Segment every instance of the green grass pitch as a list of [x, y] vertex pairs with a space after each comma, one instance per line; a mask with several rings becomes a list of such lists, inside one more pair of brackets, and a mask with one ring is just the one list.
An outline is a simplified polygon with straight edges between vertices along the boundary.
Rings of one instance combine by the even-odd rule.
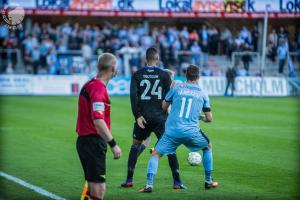
[[[228, 98], [216, 97], [211, 99], [214, 121], [210, 124], [202, 124], [203, 129], [213, 142], [214, 164], [214, 178], [220, 183], [219, 187], [213, 190], [205, 191], [203, 187], [203, 179], [204, 175], [202, 166], [190, 167], [186, 161], [188, 150], [181, 145], [178, 151], [182, 181], [189, 189], [182, 191], [171, 190], [172, 180], [167, 160], [164, 156], [159, 164], [158, 173], [155, 180], [154, 192], [150, 194], [142, 194], [137, 191], [145, 184], [146, 166], [150, 155], [147, 150], [141, 156], [138, 162], [135, 175], [135, 187], [128, 189], [121, 189], [120, 184], [125, 179], [128, 153], [131, 144], [133, 121], [128, 97], [112, 97], [112, 132], [123, 151], [122, 159], [117, 161], [112, 159], [112, 153], [108, 149], [107, 162], [107, 200], [130, 200], [147, 199], [151, 200], [188, 199], [299, 199], [300, 182], [299, 177], [300, 168], [299, 161], [300, 132], [299, 127], [299, 98]], [[77, 112], [77, 97], [13, 97], [1, 97], [0, 109], [1, 115], [0, 170], [68, 199], [79, 199], [84, 181], [81, 167], [75, 147], [76, 134], [75, 127]], [[34, 192], [0, 177], [0, 199], [8, 200], [21, 199], [48, 199]], [[156, 136], [152, 135], [151, 146], [156, 140]]]

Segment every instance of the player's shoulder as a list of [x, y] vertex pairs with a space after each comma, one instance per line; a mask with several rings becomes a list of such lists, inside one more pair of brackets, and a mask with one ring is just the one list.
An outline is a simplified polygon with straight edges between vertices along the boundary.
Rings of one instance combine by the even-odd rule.
[[92, 92], [95, 91], [106, 91], [106, 87], [102, 81], [95, 78], [93, 78], [87, 82], [86, 85], [87, 89]]
[[153, 74], [158, 75], [161, 77], [167, 77], [168, 75], [168, 74], [163, 68], [159, 67], [150, 67], [144, 66], [146, 67], [141, 68], [134, 73], [133, 76], [135, 77], [139, 77], [145, 75], [145, 74], [149, 75]]

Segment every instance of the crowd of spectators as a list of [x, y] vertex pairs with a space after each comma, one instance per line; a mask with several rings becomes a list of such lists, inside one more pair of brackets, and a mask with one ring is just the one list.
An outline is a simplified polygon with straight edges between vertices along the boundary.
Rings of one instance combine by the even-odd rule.
[[[61, 74], [92, 73], [95, 68], [97, 56], [102, 52], [110, 52], [116, 55], [121, 61], [118, 66], [120, 74], [128, 76], [145, 64], [144, 59], [146, 49], [151, 46], [157, 46], [160, 51], [161, 66], [173, 69], [179, 73], [183, 72], [188, 63], [192, 63], [201, 67], [203, 75], [207, 76], [214, 75], [208, 64], [208, 59], [210, 55], [226, 54], [230, 60], [232, 52], [239, 51], [239, 52], [258, 51], [258, 43], [260, 35], [256, 26], [250, 30], [244, 26], [238, 34], [234, 34], [227, 28], [221, 30], [217, 27], [213, 26], [202, 25], [199, 29], [190, 29], [186, 26], [179, 28], [172, 26], [168, 26], [152, 27], [148, 32], [143, 25], [131, 26], [119, 26], [117, 25], [105, 26], [88, 25], [82, 26], [77, 23], [73, 24], [66, 23], [55, 26], [49, 23], [38, 24], [34, 23], [30, 29], [25, 31], [21, 29], [14, 31], [10, 30], [4, 25], [0, 25], [0, 49], [21, 49], [21, 57], [25, 66], [25, 71], [29, 73], [38, 74]], [[278, 72], [282, 72], [283, 65], [286, 60], [286, 54], [290, 49], [299, 51], [300, 45], [300, 28], [296, 34], [296, 40], [291, 45], [287, 45], [289, 34], [287, 30], [281, 27], [278, 33], [274, 28], [268, 37], [268, 57], [274, 62], [278, 54], [281, 66]], [[13, 52], [7, 53], [0, 52], [2, 63], [1, 61], [0, 72], [8, 71], [8, 68], [15, 69], [17, 58], [17, 54]], [[250, 55], [246, 54], [242, 56], [243, 67], [247, 76], [251, 59]]]

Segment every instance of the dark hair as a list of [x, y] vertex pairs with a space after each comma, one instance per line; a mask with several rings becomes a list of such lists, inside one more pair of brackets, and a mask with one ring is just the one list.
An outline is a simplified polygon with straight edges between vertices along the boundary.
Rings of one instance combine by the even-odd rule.
[[198, 66], [191, 64], [190, 64], [186, 70], [186, 76], [187, 80], [191, 81], [195, 81], [199, 79], [200, 75], [200, 70]]
[[154, 47], [151, 47], [147, 49], [146, 54], [146, 59], [147, 63], [155, 61], [157, 61], [159, 56], [158, 54], [158, 50]]

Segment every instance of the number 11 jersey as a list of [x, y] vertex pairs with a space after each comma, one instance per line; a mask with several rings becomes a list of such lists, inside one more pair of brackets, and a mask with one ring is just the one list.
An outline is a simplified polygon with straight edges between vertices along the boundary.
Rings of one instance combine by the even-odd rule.
[[203, 92], [197, 84], [192, 84], [187, 82], [185, 83], [180, 83], [175, 85], [169, 92], [165, 97], [165, 101], [171, 103], [172, 107], [170, 113], [166, 122], [165, 130], [165, 134], [175, 138], [186, 137], [195, 134], [199, 134], [199, 117], [202, 111], [205, 112], [209, 112], [211, 111], [209, 99], [207, 95]]

